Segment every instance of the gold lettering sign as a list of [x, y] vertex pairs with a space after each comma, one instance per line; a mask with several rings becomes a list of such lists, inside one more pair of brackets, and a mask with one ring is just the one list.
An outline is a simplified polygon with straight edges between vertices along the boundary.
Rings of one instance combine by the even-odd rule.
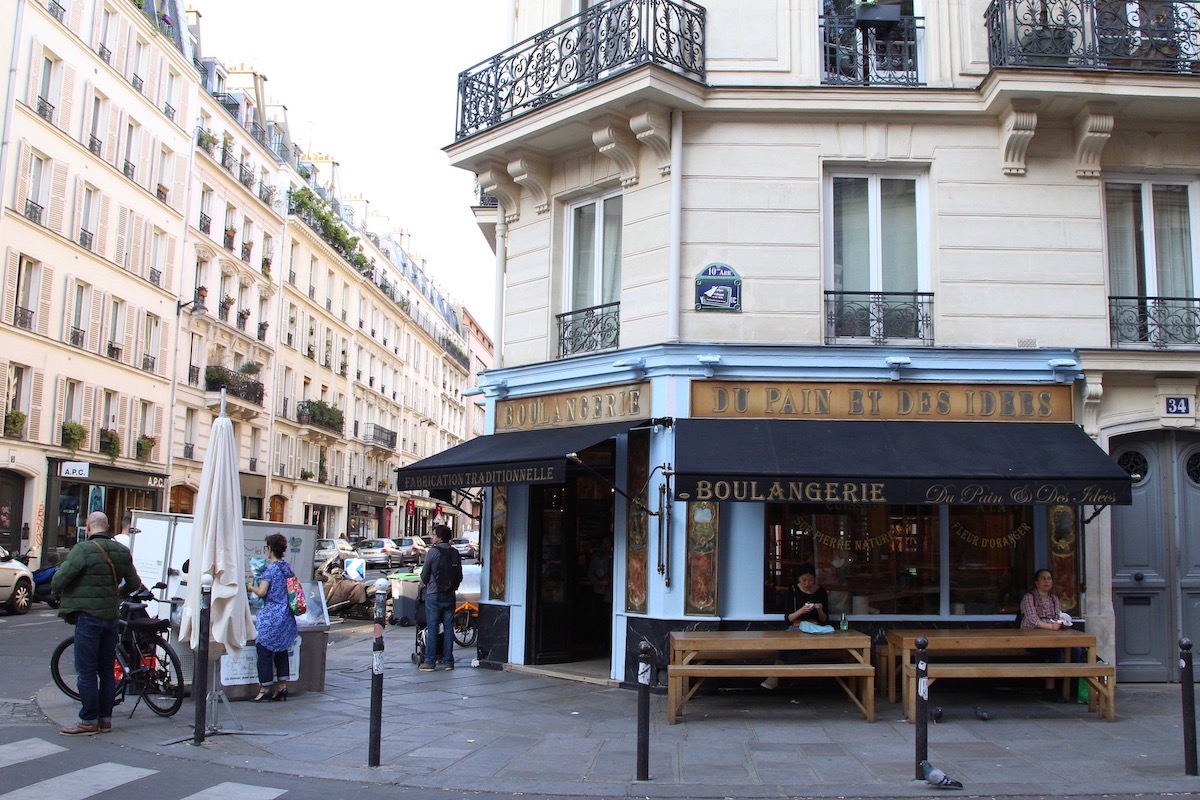
[[804, 382], [760, 382], [697, 380], [691, 382], [691, 413], [693, 417], [815, 419], [827, 420], [1049, 422], [1074, 422], [1073, 388], [1064, 384], [952, 384]]
[[650, 382], [558, 393], [525, 398], [498, 401], [496, 408], [496, 433], [596, 424], [640, 419], [648, 416], [650, 407]]

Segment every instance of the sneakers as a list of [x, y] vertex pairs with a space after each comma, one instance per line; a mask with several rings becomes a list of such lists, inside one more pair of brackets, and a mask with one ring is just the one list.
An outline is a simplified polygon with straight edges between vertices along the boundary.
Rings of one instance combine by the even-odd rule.
[[779, 680], [777, 677], [769, 677], [761, 682], [760, 685], [763, 689], [770, 690], [774, 690], [778, 688]]
[[60, 734], [67, 736], [90, 736], [99, 733], [100, 728], [98, 724], [87, 724], [80, 722], [68, 727], [60, 728]]
[[452, 663], [448, 663], [443, 666], [444, 671], [452, 671], [455, 669], [455, 665]]
[[434, 666], [426, 662], [422, 662], [417, 669], [420, 671], [434, 671]]

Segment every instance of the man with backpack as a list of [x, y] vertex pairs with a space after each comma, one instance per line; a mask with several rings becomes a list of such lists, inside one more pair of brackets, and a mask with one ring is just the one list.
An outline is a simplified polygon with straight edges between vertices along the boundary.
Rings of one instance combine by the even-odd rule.
[[454, 670], [453, 640], [453, 619], [457, 590], [462, 580], [461, 556], [449, 543], [451, 532], [448, 526], [436, 525], [431, 529], [435, 542], [428, 552], [421, 572], [420, 583], [424, 590], [427, 629], [424, 661], [417, 667], [422, 671], [433, 671], [438, 650], [436, 638], [441, 625], [442, 630], [442, 647], [444, 670]]

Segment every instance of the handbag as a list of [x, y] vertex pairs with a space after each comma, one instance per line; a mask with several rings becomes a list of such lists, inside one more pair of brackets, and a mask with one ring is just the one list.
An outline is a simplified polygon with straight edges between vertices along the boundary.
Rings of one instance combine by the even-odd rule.
[[289, 608], [294, 616], [302, 616], [306, 614], [307, 608], [304, 590], [300, 582], [290, 567], [287, 567], [288, 573], [285, 583]]

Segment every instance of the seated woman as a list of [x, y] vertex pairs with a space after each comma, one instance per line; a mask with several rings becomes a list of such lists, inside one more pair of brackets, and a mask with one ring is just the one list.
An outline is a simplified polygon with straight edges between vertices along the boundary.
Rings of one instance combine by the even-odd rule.
[[[1021, 619], [1020, 628], [1024, 630], [1044, 629], [1053, 630], [1060, 630], [1067, 626], [1062, 610], [1060, 601], [1054, 593], [1053, 575], [1049, 569], [1042, 568], [1035, 571], [1034, 588], [1023, 597], [1020, 606]], [[1047, 678], [1045, 682], [1045, 693], [1048, 700], [1067, 702], [1067, 698], [1055, 690], [1055, 679]], [[1045, 660], [1061, 662], [1063, 658], [1063, 649], [1044, 649]], [[1083, 648], [1073, 648], [1072, 661], [1082, 661]]]
[[[829, 598], [827, 590], [818, 585], [814, 567], [810, 564], [804, 564], [797, 569], [797, 582], [789, 588], [789, 611], [784, 615], [790, 629], [798, 628], [802, 622], [807, 621], [823, 625], [828, 623]], [[778, 677], [769, 677], [760, 684], [764, 689], [772, 690], [778, 687]]]

